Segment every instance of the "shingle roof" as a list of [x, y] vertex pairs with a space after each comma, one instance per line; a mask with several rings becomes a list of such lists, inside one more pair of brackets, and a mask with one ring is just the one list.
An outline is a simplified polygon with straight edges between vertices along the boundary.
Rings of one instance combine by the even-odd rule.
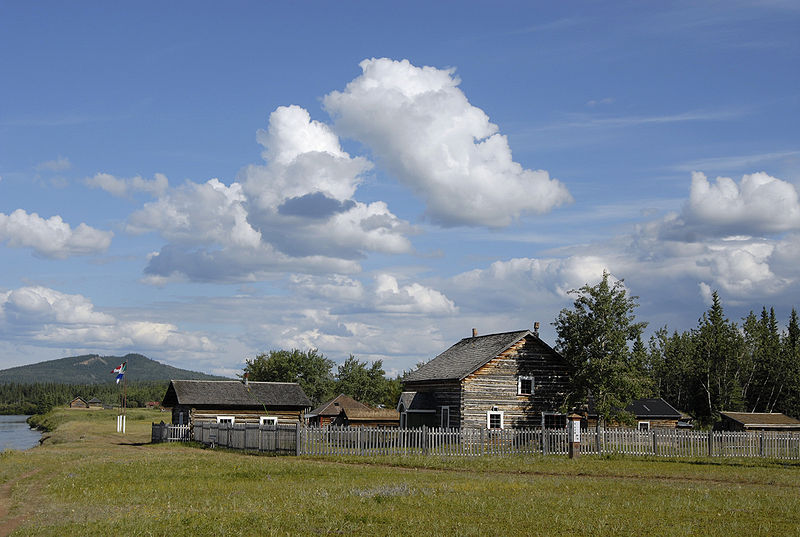
[[469, 375], [527, 335], [534, 335], [528, 330], [510, 332], [465, 338], [455, 344], [432, 360], [406, 376], [404, 382], [410, 382], [436, 380], [460, 380]]
[[241, 381], [172, 380], [164, 397], [163, 406], [171, 407], [176, 405], [197, 406], [216, 406], [246, 408], [259, 408], [263, 406], [281, 406], [310, 407], [311, 403], [298, 383], [262, 382], [250, 382], [247, 388]]
[[354, 409], [369, 410], [369, 407], [344, 394], [341, 394], [316, 408], [306, 415], [306, 417], [317, 416], [338, 416], [342, 408], [349, 412]]
[[673, 407], [662, 398], [647, 398], [635, 400], [624, 409], [639, 418], [681, 419], [681, 413]]
[[721, 412], [721, 415], [729, 418], [742, 424], [747, 427], [765, 425], [775, 427], [783, 426], [789, 428], [795, 428], [800, 427], [800, 420], [787, 416], [781, 413], [753, 413], [731, 412]]

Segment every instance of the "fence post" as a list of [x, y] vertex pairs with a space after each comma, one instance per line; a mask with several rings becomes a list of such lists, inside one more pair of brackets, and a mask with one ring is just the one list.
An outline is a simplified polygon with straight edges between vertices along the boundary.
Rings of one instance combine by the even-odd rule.
[[760, 431], [759, 438], [759, 457], [764, 457], [764, 431]]
[[300, 457], [301, 453], [301, 424], [298, 422], [296, 425], [295, 437], [296, 441], [295, 455]]
[[653, 455], [656, 456], [658, 455], [658, 444], [657, 439], [656, 430], [652, 429], [650, 432], [652, 436]]
[[425, 425], [423, 425], [422, 430], [423, 455], [427, 455], [428, 453], [428, 445], [429, 441], [428, 436], [428, 427]]
[[542, 451], [543, 455], [548, 455], [549, 453], [549, 430], [543, 427], [542, 432]]
[[709, 429], [708, 434], [708, 455], [709, 457], [713, 457], [713, 431]]

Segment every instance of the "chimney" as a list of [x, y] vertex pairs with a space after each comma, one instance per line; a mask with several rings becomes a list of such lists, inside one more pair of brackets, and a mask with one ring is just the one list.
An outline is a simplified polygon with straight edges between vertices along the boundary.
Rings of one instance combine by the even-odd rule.
[[472, 328], [472, 337], [474, 338], [478, 336], [477, 328]]
[[539, 337], [539, 330], [540, 324], [537, 320], [537, 322], [534, 322], [533, 329], [533, 334], [537, 337]]
[[243, 376], [243, 380], [245, 387], [249, 387], [249, 382], [248, 377], [249, 373], [245, 372]]

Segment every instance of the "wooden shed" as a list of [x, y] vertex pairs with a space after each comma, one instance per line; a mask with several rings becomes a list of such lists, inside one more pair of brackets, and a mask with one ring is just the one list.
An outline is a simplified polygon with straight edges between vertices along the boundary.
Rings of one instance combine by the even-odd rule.
[[309, 425], [314, 426], [323, 426], [331, 424], [340, 415], [343, 410], [360, 410], [367, 411], [371, 408], [344, 394], [340, 394], [334, 398], [324, 403], [307, 414], [306, 417]]
[[81, 397], [79, 396], [71, 400], [69, 404], [69, 408], [79, 408], [84, 409], [89, 407], [88, 403]]
[[[666, 428], [673, 429], [678, 428], [679, 421], [684, 420], [684, 415], [673, 407], [666, 401], [662, 398], [644, 398], [635, 400], [625, 407], [625, 411], [631, 413], [635, 417], [638, 430], [649, 430], [655, 428], [663, 429]], [[588, 415], [587, 419], [583, 425], [593, 429], [597, 424], [598, 416], [593, 407], [593, 402], [590, 397], [588, 404]], [[608, 426], [614, 426], [619, 424], [609, 422]]]
[[95, 397], [90, 399], [87, 403], [89, 408], [101, 408], [104, 406], [103, 405], [102, 401], [98, 398]]
[[785, 415], [781, 413], [757, 413], [735, 412], [720, 412], [721, 421], [716, 424], [714, 428], [718, 430], [735, 431], [775, 431], [800, 432], [800, 420]]
[[183, 380], [171, 380], [161, 406], [172, 409], [172, 424], [187, 424], [204, 421], [223, 423], [296, 423], [302, 421], [302, 417], [311, 408], [311, 403], [298, 383], [221, 381]]
[[398, 427], [400, 423], [400, 413], [395, 409], [354, 408], [346, 409], [343, 408], [338, 416], [333, 420], [332, 424], [353, 427]]
[[397, 409], [400, 413], [401, 427], [422, 426], [468, 428], [521, 428], [545, 426], [565, 426], [565, 416], [557, 411], [566, 398], [571, 368], [564, 358], [538, 337], [538, 328], [533, 331], [523, 330], [479, 336], [473, 328], [473, 337], [465, 338], [406, 376]]

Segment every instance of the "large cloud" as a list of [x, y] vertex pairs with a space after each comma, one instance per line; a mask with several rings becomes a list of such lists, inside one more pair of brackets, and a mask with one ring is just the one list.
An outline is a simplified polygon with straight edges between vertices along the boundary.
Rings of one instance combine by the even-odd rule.
[[76, 255], [85, 255], [97, 253], [104, 251], [109, 247], [114, 232], [98, 230], [82, 223], [73, 229], [57, 215], [46, 220], [35, 213], [29, 214], [20, 208], [9, 215], [0, 213], [0, 241], [7, 241], [8, 246], [15, 247], [29, 247], [42, 257], [61, 259]]
[[334, 91], [325, 97], [324, 105], [334, 118], [337, 131], [367, 144], [381, 162], [400, 180], [410, 186], [427, 204], [427, 213], [433, 221], [447, 226], [464, 225], [504, 226], [523, 213], [543, 213], [572, 200], [566, 188], [545, 171], [525, 169], [513, 160], [507, 140], [482, 110], [469, 103], [451, 69], [442, 70], [431, 67], [417, 67], [404, 60], [399, 62], [384, 58], [365, 60], [360, 64], [363, 74], [349, 83], [343, 92]]
[[128, 230], [134, 232], [156, 231], [170, 242], [152, 256], [145, 271], [149, 282], [162, 283], [175, 276], [201, 281], [229, 281], [262, 279], [271, 273], [288, 271], [314, 273], [328, 272], [351, 273], [361, 269], [355, 259], [363, 258], [367, 252], [406, 253], [412, 250], [406, 235], [414, 229], [392, 214], [384, 201], [365, 203], [352, 199], [363, 174], [372, 167], [366, 159], [351, 156], [342, 150], [337, 137], [326, 125], [311, 120], [307, 111], [297, 106], [279, 108], [271, 114], [268, 130], [258, 132], [258, 140], [264, 147], [265, 164], [248, 166], [242, 170], [237, 181], [228, 186], [216, 179], [200, 184], [188, 181], [184, 185], [168, 190], [157, 200], [146, 204], [129, 218]]
[[697, 241], [709, 237], [722, 237], [735, 235], [758, 236], [800, 230], [800, 197], [792, 184], [770, 176], [763, 172], [744, 175], [739, 183], [728, 177], [718, 177], [712, 184], [703, 173], [693, 172], [689, 197], [680, 214], [671, 215], [664, 220], [661, 231], [663, 238], [686, 241]]
[[73, 346], [100, 349], [156, 349], [161, 351], [180, 350], [209, 351], [215, 348], [207, 337], [179, 331], [174, 324], [139, 320], [124, 321], [106, 313], [96, 311], [90, 300], [81, 295], [67, 294], [42, 286], [27, 286], [0, 293], [0, 332], [4, 339], [25, 341], [34, 340], [43, 345], [56, 347]]

